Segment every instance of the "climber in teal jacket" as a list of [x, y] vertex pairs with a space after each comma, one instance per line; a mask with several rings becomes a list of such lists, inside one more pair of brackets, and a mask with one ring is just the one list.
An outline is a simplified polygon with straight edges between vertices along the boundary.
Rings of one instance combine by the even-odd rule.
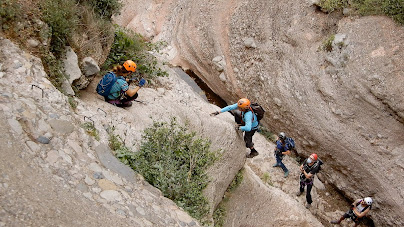
[[[253, 115], [252, 111], [248, 111], [248, 112], [241, 111], [242, 119], [245, 124], [244, 126], [240, 126], [239, 130], [240, 129], [242, 131], [248, 132], [254, 129], [256, 130], [257, 129], [259, 124], [258, 120], [256, 116], [253, 117]], [[238, 103], [237, 103], [227, 106], [220, 110], [221, 113], [233, 110], [236, 110], [238, 107]]]
[[211, 114], [211, 116], [214, 116], [224, 112], [235, 110], [234, 116], [237, 124], [235, 128], [244, 132], [244, 140], [247, 148], [249, 148], [251, 152], [247, 157], [252, 158], [258, 155], [258, 152], [254, 148], [254, 143], [252, 142], [252, 138], [258, 128], [259, 122], [257, 117], [252, 111], [251, 106], [250, 108], [251, 102], [247, 99], [242, 97], [237, 103], [227, 106], [222, 109]]

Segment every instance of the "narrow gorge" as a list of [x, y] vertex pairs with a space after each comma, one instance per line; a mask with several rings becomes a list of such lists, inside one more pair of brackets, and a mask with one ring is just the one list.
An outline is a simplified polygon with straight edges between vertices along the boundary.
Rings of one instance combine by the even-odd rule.
[[[108, 145], [112, 130], [130, 150], [137, 151], [141, 145], [144, 131], [156, 121], [170, 121], [174, 116], [178, 123], [210, 141], [212, 151], [220, 151], [220, 157], [207, 171], [210, 181], [204, 192], [210, 208], [206, 226], [220, 225], [212, 222], [217, 210], [225, 209], [220, 226], [333, 226], [328, 221], [340, 218], [354, 199], [370, 196], [375, 200], [369, 219], [363, 226], [404, 226], [404, 220], [404, 103], [404, 27], [386, 16], [361, 16], [346, 8], [329, 13], [323, 12], [316, 1], [232, 0], [228, 1], [144, 0], [123, 0], [120, 14], [112, 17], [114, 23], [140, 34], [147, 40], [163, 46], [159, 51], [148, 51], [168, 76], [155, 78], [139, 91], [139, 101], [128, 108], [118, 108], [105, 102], [94, 90], [102, 75], [98, 74], [114, 38], [108, 37], [108, 44], [93, 42], [91, 38], [77, 33], [73, 39], [77, 44], [82, 39], [90, 40], [81, 48], [87, 48], [83, 57], [78, 44], [67, 48], [65, 68], [69, 77], [64, 79], [61, 93], [47, 73], [49, 62], [35, 56], [50, 44], [50, 37], [43, 43], [35, 43], [35, 37], [22, 37], [28, 45], [21, 45], [14, 36], [0, 30], [0, 120], [2, 124], [0, 162], [0, 226], [203, 226], [202, 222], [195, 219], [153, 187], [140, 175], [118, 161]], [[259, 103], [267, 110], [261, 124], [272, 133], [284, 132], [295, 139], [300, 159], [315, 153], [326, 163], [314, 183], [312, 208], [306, 210], [304, 196], [297, 197], [300, 160], [293, 156], [285, 158], [284, 162], [291, 174], [285, 179], [279, 168], [272, 168], [274, 144], [261, 133], [254, 135], [255, 148], [261, 153], [256, 157], [248, 160], [242, 134], [234, 129], [233, 115], [226, 113], [212, 118], [209, 114], [243, 97]], [[198, 77], [218, 97], [209, 102], [185, 81], [184, 71]], [[229, 191], [229, 186], [241, 172], [243, 179], [238, 187]], [[98, 132], [97, 138], [86, 131], [82, 124], [90, 124]], [[46, 27], [43, 22], [34, 20], [35, 24]], [[31, 29], [30, 25], [21, 24], [22, 29]], [[352, 222], [346, 221], [342, 226], [353, 226]], [[92, 73], [86, 72], [92, 67], [98, 69]]]

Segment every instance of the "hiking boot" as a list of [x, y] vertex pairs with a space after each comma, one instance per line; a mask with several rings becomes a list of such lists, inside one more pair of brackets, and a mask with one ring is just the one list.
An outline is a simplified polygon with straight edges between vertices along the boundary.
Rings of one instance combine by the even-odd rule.
[[329, 222], [332, 224], [340, 224], [340, 222], [336, 220], [334, 220]]
[[304, 193], [299, 190], [296, 194], [296, 196], [299, 196], [303, 194]]
[[271, 167], [278, 167], [278, 164], [276, 163]]
[[286, 178], [288, 176], [289, 172], [290, 171], [286, 171], [285, 173], [284, 171], [284, 178]]
[[132, 106], [132, 102], [126, 102], [128, 103], [124, 103], [123, 102], [122, 107], [131, 107]]
[[127, 102], [125, 103], [117, 104], [116, 106], [124, 108], [122, 107], [128, 107], [132, 106], [132, 102]]
[[307, 202], [305, 207], [308, 209], [311, 207], [311, 204], [308, 203]]
[[255, 151], [251, 151], [249, 155], [247, 155], [247, 158], [252, 158], [258, 155], [259, 153], [257, 151], [253, 152]]

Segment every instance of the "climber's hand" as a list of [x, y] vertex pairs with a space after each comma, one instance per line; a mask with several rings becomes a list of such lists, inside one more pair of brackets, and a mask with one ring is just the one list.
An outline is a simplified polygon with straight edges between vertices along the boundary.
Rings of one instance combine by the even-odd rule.
[[146, 80], [142, 78], [139, 82], [138, 86], [141, 87], [145, 85], [146, 81]]

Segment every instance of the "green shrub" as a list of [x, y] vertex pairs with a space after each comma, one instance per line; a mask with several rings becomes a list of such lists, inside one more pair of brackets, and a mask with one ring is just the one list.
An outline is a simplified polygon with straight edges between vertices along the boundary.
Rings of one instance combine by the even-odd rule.
[[116, 26], [115, 29], [115, 36], [114, 41], [109, 53], [108, 57], [104, 63], [102, 67], [103, 70], [107, 70], [111, 68], [116, 64], [120, 64], [129, 59], [133, 59], [132, 60], [144, 50], [146, 49], [146, 45], [144, 41], [140, 35]]
[[63, 93], [62, 89], [62, 85], [64, 81], [67, 77], [64, 72], [64, 70], [62, 64], [63, 64], [61, 59], [57, 59], [52, 53], [46, 52], [48, 53], [42, 53], [41, 55], [41, 59], [44, 64], [44, 68], [46, 72], [49, 77], [50, 82], [59, 90]]
[[109, 146], [114, 153], [124, 164], [129, 164], [130, 159], [134, 153], [130, 151], [130, 149], [126, 147], [119, 136], [115, 135], [112, 133], [110, 133], [109, 136]]
[[[190, 132], [184, 127], [178, 125], [173, 118], [170, 123], [162, 122], [154, 122], [150, 128], [145, 129], [139, 152], [133, 153], [127, 150], [116, 152], [116, 156], [124, 163], [130, 165], [133, 169], [141, 174], [148, 182], [162, 191], [164, 195], [174, 201], [185, 210], [193, 217], [199, 220], [203, 220], [208, 213], [209, 209], [208, 203], [202, 192], [204, 188], [208, 185], [209, 180], [206, 171], [209, 166], [213, 164], [218, 157], [215, 153], [209, 151], [210, 146], [210, 142], [206, 139], [198, 137], [195, 132]], [[113, 146], [119, 149], [121, 146]]]
[[215, 227], [222, 227], [224, 224], [224, 222], [226, 215], [225, 203], [221, 202], [215, 210], [213, 214], [214, 226]]
[[0, 3], [0, 26], [1, 24], [0, 31], [1, 29], [8, 30], [11, 26], [12, 28], [11, 23], [12, 24], [18, 20], [21, 14], [21, 9], [18, 3], [14, 0], [1, 0]]
[[148, 51], [161, 46], [148, 43], [145, 40], [141, 35], [125, 29], [121, 28], [117, 26], [115, 30], [115, 35], [114, 42], [107, 59], [102, 66], [102, 70], [105, 71], [111, 69], [114, 65], [119, 64], [123, 64], [126, 60], [130, 59], [134, 61], [137, 65], [136, 73], [148, 79], [153, 78], [157, 76], [164, 76], [168, 75], [166, 71], [161, 70], [157, 65], [157, 61], [155, 57], [148, 53]]
[[233, 191], [240, 185], [243, 180], [244, 168], [242, 168], [236, 175], [233, 180], [228, 187], [227, 191], [229, 192]]
[[107, 20], [111, 20], [111, 17], [115, 15], [119, 15], [120, 11], [121, 10], [123, 5], [122, 4], [119, 0], [80, 0], [81, 3], [87, 3], [92, 6], [95, 12], [103, 19]]
[[334, 49], [333, 48], [332, 44], [335, 38], [335, 35], [334, 34], [330, 36], [325, 40], [324, 40], [322, 44], [321, 49], [325, 51], [330, 52]]
[[78, 103], [73, 97], [69, 96], [68, 98], [68, 102], [73, 109], [74, 111], [77, 107]]
[[41, 5], [42, 19], [50, 26], [51, 32], [51, 42], [50, 51], [55, 54], [56, 57], [61, 57], [65, 50], [65, 46], [67, 45], [67, 41], [71, 38], [73, 33], [78, 25], [78, 19], [77, 15], [78, 9], [74, 0], [42, 0]]
[[321, 7], [322, 11], [330, 13], [336, 10], [342, 9], [346, 7], [351, 7], [355, 9], [359, 14], [364, 15], [386, 15], [391, 17], [397, 22], [404, 25], [404, 0], [350, 0], [352, 1], [344, 0], [320, 0], [318, 4]]
[[94, 124], [90, 122], [85, 122], [87, 123], [82, 124], [82, 128], [84, 128], [88, 134], [92, 136], [98, 141], [100, 140], [99, 134], [97, 129], [95, 128]]
[[402, 25], [404, 25], [404, 0], [385, 0], [382, 5], [382, 9], [385, 14], [391, 17], [396, 21]]
[[391, 17], [400, 24], [404, 24], [404, 0], [354, 0], [350, 1], [344, 0], [320, 0], [318, 5], [321, 7], [323, 11], [328, 12], [333, 12], [334, 10], [338, 10], [349, 6], [353, 7], [356, 11], [362, 15], [386, 15]]
[[330, 13], [336, 10], [338, 10], [348, 6], [348, 1], [346, 0], [320, 0], [318, 4], [318, 6], [320, 6], [323, 11]]

